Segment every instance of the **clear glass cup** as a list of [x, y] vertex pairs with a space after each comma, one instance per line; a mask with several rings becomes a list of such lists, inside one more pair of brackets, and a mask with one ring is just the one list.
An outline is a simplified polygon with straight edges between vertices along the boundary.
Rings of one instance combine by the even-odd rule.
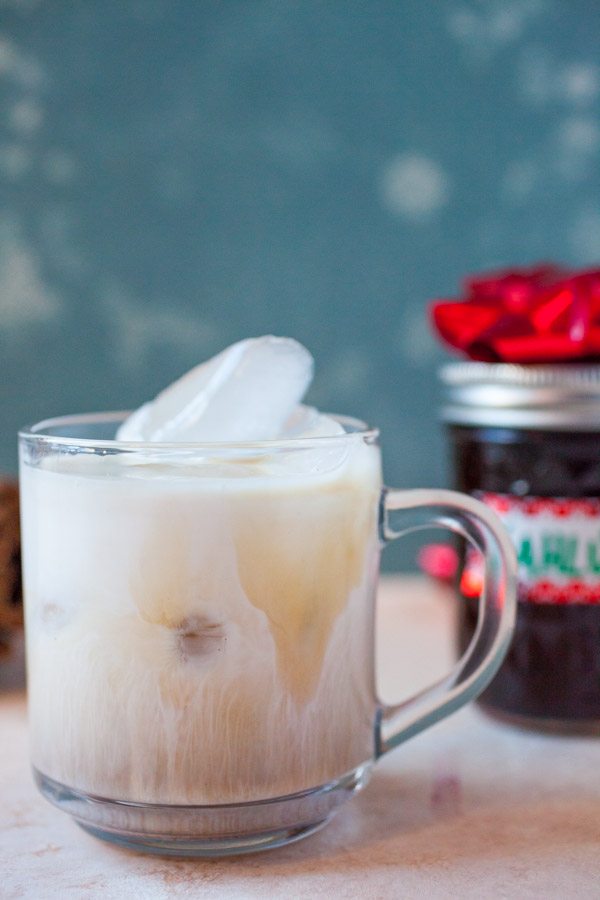
[[[339, 418], [346, 432], [339, 436], [239, 444], [142, 444], [115, 441], [114, 434], [125, 413], [103, 413], [49, 420], [20, 432], [21, 491], [31, 749], [35, 776], [42, 793], [92, 834], [135, 848], [180, 855], [221, 855], [281, 845], [313, 832], [365, 783], [377, 757], [455, 710], [481, 692], [498, 669], [511, 639], [515, 610], [515, 563], [513, 546], [492, 511], [470, 497], [442, 490], [396, 491], [382, 488], [378, 432], [357, 421]], [[441, 524], [471, 541], [486, 557], [486, 589], [481, 600], [479, 626], [465, 655], [444, 679], [398, 707], [384, 706], [376, 697], [374, 668], [374, 611], [381, 546], [407, 531]]]

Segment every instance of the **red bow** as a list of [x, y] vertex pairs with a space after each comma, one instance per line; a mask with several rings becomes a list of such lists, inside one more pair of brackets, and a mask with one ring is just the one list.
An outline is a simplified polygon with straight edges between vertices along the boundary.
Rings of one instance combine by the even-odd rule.
[[442, 340], [475, 360], [520, 363], [548, 363], [560, 361], [579, 361], [600, 358], [600, 269], [571, 273], [552, 265], [542, 265], [531, 269], [514, 269], [467, 279], [464, 285], [466, 296], [464, 300], [436, 300], [431, 309], [433, 324]]

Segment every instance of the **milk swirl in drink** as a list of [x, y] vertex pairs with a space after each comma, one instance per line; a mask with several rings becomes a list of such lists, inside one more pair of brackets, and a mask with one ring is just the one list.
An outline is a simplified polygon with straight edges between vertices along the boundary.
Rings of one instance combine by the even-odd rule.
[[298, 405], [311, 377], [311, 357], [294, 342], [268, 338], [243, 342], [188, 375], [124, 422], [116, 437], [130, 442], [74, 455], [50, 441], [44, 455], [22, 457], [22, 491], [31, 739], [34, 766], [47, 777], [88, 794], [137, 802], [175, 804], [233, 803], [293, 793], [339, 778], [373, 756], [374, 684], [364, 660], [372, 655], [372, 589], [379, 551], [376, 517], [381, 478], [378, 448], [363, 435], [347, 436], [336, 422]]

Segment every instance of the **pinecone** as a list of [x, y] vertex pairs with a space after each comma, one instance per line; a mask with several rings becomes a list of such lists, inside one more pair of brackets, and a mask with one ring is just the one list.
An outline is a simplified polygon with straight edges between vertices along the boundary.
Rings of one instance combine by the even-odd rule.
[[0, 656], [9, 650], [11, 633], [23, 626], [23, 616], [20, 553], [19, 504], [17, 484], [13, 481], [0, 480]]

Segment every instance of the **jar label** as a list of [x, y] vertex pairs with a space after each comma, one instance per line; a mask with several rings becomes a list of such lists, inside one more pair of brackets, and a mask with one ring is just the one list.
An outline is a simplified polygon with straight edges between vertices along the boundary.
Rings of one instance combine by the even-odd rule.
[[[476, 491], [475, 495], [498, 514], [510, 535], [517, 551], [519, 587], [519, 599], [542, 604], [600, 604], [600, 498], [550, 498], [530, 496], [525, 497]], [[476, 568], [481, 573], [481, 562], [475, 560], [473, 554], [468, 554], [463, 577], [467, 589], [477, 581]]]

